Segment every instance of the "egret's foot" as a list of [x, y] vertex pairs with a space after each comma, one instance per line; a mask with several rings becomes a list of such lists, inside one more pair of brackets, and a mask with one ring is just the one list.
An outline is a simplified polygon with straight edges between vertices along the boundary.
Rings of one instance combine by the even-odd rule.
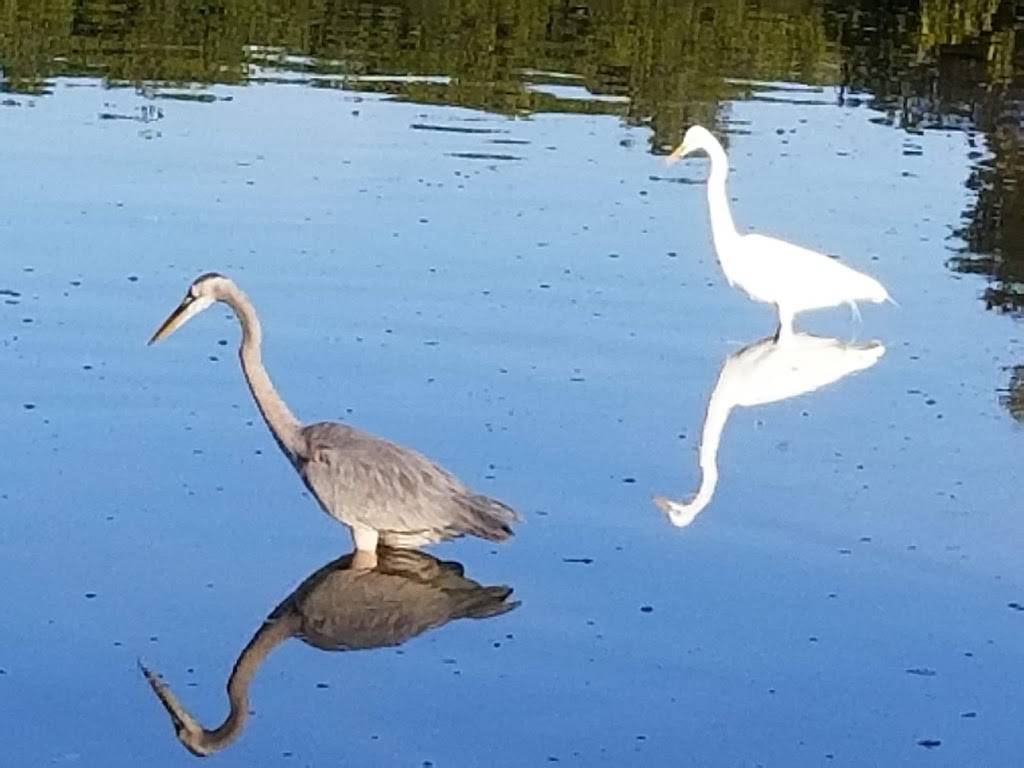
[[653, 498], [654, 503], [666, 514], [673, 525], [680, 528], [689, 526], [694, 520], [699, 513], [701, 508], [696, 505], [691, 505], [669, 499], [662, 496], [657, 496]]
[[795, 333], [793, 325], [794, 319], [794, 313], [783, 309], [777, 305], [778, 317], [778, 324], [774, 339], [776, 343], [788, 341]]
[[777, 329], [773, 339], [776, 344], [786, 343], [792, 340], [795, 334], [792, 325], [784, 325], [780, 324]]

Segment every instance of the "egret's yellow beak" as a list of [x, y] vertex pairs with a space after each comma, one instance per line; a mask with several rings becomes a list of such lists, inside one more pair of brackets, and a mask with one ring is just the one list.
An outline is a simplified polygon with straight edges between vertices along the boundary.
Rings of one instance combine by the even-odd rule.
[[671, 165], [678, 161], [687, 155], [691, 150], [684, 141], [669, 155], [666, 157], [665, 161], [666, 165]]
[[167, 318], [156, 331], [148, 342], [148, 346], [167, 337], [184, 324], [196, 314], [205, 308], [198, 303], [190, 293], [185, 297], [181, 303]]

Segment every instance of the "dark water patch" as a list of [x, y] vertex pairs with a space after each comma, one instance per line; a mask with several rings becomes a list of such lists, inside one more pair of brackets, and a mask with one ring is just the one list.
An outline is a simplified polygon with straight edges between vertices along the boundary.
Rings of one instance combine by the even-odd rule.
[[139, 117], [135, 115], [107, 112], [102, 112], [98, 114], [98, 119], [103, 120], [115, 120], [138, 121]]
[[482, 128], [463, 126], [443, 125], [420, 123], [414, 123], [409, 126], [414, 130], [445, 132], [467, 134], [493, 134], [508, 133], [508, 130], [493, 128]]
[[705, 182], [701, 179], [696, 179], [685, 177], [678, 177], [651, 175], [647, 178], [654, 182], [662, 182], [685, 185], [703, 185]]
[[227, 96], [219, 97], [211, 93], [199, 93], [172, 91], [173, 92], [159, 91], [152, 94], [152, 98], [168, 100], [198, 103], [213, 103], [219, 101], [231, 101], [233, 97]]
[[513, 155], [496, 153], [464, 152], [450, 152], [445, 156], [463, 159], [480, 160], [505, 161], [519, 161], [523, 159], [522, 157]]
[[832, 106], [833, 102], [822, 99], [808, 99], [774, 96], [762, 94], [753, 94], [746, 100], [772, 104], [786, 104], [796, 106]]

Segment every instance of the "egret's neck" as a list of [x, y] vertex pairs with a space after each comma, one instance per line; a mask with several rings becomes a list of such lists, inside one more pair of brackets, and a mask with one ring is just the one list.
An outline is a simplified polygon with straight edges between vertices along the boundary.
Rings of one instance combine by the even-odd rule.
[[699, 465], [701, 472], [701, 481], [697, 492], [688, 504], [694, 516], [706, 507], [713, 497], [719, 477], [717, 462], [717, 455], [725, 426], [734, 404], [722, 397], [721, 375], [709, 400], [702, 431], [699, 449]]
[[728, 172], [728, 159], [723, 149], [718, 145], [707, 150], [711, 161], [711, 169], [707, 184], [707, 193], [714, 244], [720, 259], [729, 251], [733, 242], [738, 236], [731, 213], [726, 190], [726, 179]]
[[708, 403], [699, 446], [699, 466], [701, 473], [700, 485], [693, 497], [686, 501], [661, 498], [657, 503], [669, 516], [675, 525], [682, 527], [689, 525], [711, 501], [714, 495], [719, 477], [717, 462], [717, 455], [723, 431], [734, 404], [723, 389], [723, 374], [721, 373]]
[[302, 443], [300, 431], [301, 425], [275, 389], [263, 364], [261, 350], [262, 332], [260, 323], [252, 303], [244, 292], [232, 285], [222, 299], [234, 310], [242, 329], [242, 337], [239, 354], [243, 371], [253, 397], [262, 416], [282, 450], [294, 462], [300, 454]]

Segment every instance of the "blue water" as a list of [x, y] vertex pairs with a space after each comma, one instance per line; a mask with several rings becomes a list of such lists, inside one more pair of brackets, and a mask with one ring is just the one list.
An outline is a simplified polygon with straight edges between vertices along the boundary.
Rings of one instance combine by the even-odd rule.
[[0, 627], [0, 732], [8, 765], [180, 765], [187, 757], [135, 662], [158, 668], [184, 704], [210, 728], [226, 714], [224, 684], [237, 655], [270, 611], [307, 575], [349, 549], [348, 532], [318, 511], [260, 421], [237, 368], [235, 320], [218, 308], [152, 349], [144, 343], [198, 273], [216, 269], [234, 278], [254, 299], [266, 328], [265, 359], [276, 385], [301, 419], [341, 419], [421, 450], [479, 489], [518, 507], [526, 519], [508, 545], [464, 540], [432, 548], [482, 584], [510, 584], [521, 607], [496, 619], [454, 621], [396, 648], [331, 654], [291, 640], [274, 651], [256, 674], [245, 733], [216, 759], [223, 765], [865, 765], [1013, 766], [1024, 745], [1020, 732], [1023, 598], [1017, 490], [1019, 430], [996, 396], [1024, 352], [1016, 325], [983, 309], [981, 280], [946, 268], [971, 191], [963, 186], [973, 163], [964, 133], [936, 131], [914, 137], [874, 122], [868, 109], [838, 107], [834, 91], [756, 91], [761, 98], [724, 105], [736, 223], [829, 252], [881, 279], [900, 305], [864, 306], [859, 324], [843, 309], [800, 316], [802, 330], [886, 345], [877, 365], [811, 394], [733, 412], [723, 433], [717, 494], [691, 527], [675, 529], [650, 500], [657, 494], [686, 499], [698, 486], [697, 449], [707, 400], [726, 356], [774, 330], [774, 315], [725, 285], [711, 250], [700, 158], [669, 169], [648, 151], [649, 131], [612, 117], [544, 114], [521, 119], [343, 91], [280, 85], [211, 88], [215, 102], [162, 101], [81, 79], [62, 79], [47, 98], [24, 97], [0, 114], [0, 288], [17, 294], [0, 303], [0, 418], [7, 441], [0, 485], [0, 569], [6, 618]]

